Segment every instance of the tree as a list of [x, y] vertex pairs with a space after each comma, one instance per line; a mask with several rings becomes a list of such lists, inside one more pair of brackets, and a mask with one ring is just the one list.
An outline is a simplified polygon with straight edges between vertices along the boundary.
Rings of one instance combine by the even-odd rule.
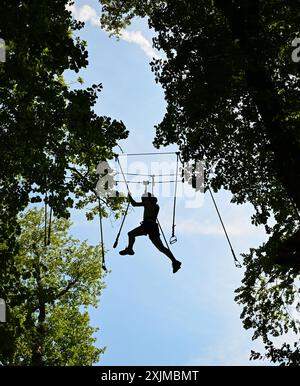
[[[295, 2], [279, 0], [213, 0], [209, 1], [165, 0], [153, 2], [145, 0], [116, 1], [102, 0], [103, 8], [102, 24], [115, 33], [130, 23], [133, 16], [148, 16], [150, 25], [157, 33], [154, 43], [155, 47], [164, 51], [167, 59], [153, 60], [152, 69], [164, 89], [167, 102], [167, 112], [162, 122], [158, 125], [154, 145], [159, 146], [177, 142], [185, 160], [204, 160], [206, 167], [206, 184], [216, 191], [223, 188], [233, 192], [232, 202], [238, 203], [251, 202], [255, 210], [252, 221], [255, 225], [263, 224], [271, 238], [263, 246], [245, 255], [246, 272], [242, 287], [238, 291], [237, 301], [244, 306], [242, 317], [245, 328], [254, 328], [254, 338], [262, 337], [265, 347], [265, 356], [274, 362], [282, 364], [300, 364], [299, 343], [296, 336], [295, 346], [276, 343], [276, 337], [290, 331], [299, 332], [299, 323], [291, 318], [288, 311], [291, 302], [297, 301], [298, 291], [295, 287], [300, 267], [300, 244], [299, 227], [300, 193], [298, 187], [300, 176], [300, 133], [299, 64], [292, 61], [292, 42], [299, 32], [299, 13]], [[259, 354], [253, 353], [253, 358], [260, 358]], [[286, 268], [273, 263], [285, 264]], [[271, 226], [273, 217], [276, 223]]]
[[95, 339], [93, 334], [98, 330], [91, 326], [87, 308], [91, 306], [96, 307], [103, 287], [100, 252], [99, 248], [69, 237], [70, 220], [54, 218], [52, 222], [51, 243], [48, 247], [44, 242], [44, 210], [32, 209], [21, 215], [19, 220], [22, 231], [18, 237], [19, 251], [6, 268], [10, 276], [10, 280], [0, 283], [0, 291], [5, 294], [7, 302], [7, 323], [0, 324], [0, 361], [5, 365], [91, 365], [99, 360], [99, 356], [104, 350], [95, 346]]
[[[3, 0], [0, 7], [0, 36], [6, 43], [6, 63], [0, 63], [0, 164], [0, 265], [14, 256], [17, 247], [15, 242], [16, 236], [19, 231], [17, 219], [19, 212], [25, 209], [30, 202], [39, 202], [43, 200], [52, 207], [56, 214], [65, 217], [69, 216], [68, 210], [76, 205], [82, 208], [81, 198], [95, 202], [94, 188], [97, 180], [96, 168], [99, 161], [114, 157], [112, 150], [119, 139], [126, 138], [128, 133], [123, 123], [104, 116], [98, 116], [93, 109], [102, 88], [101, 84], [79, 89], [72, 89], [64, 82], [63, 74], [68, 70], [78, 73], [80, 69], [88, 65], [88, 54], [85, 42], [73, 36], [74, 32], [82, 28], [84, 24], [76, 21], [66, 7], [70, 0], [54, 0], [50, 2], [45, 0]], [[118, 202], [106, 199], [106, 204], [114, 209], [119, 207]]]

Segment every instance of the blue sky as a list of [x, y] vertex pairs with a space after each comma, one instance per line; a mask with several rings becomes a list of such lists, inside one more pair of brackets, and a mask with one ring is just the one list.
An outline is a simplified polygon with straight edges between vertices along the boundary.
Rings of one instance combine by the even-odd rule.
[[[91, 311], [92, 324], [101, 328], [97, 335], [97, 345], [107, 347], [99, 365], [241, 365], [254, 364], [248, 360], [251, 349], [258, 349], [259, 343], [251, 341], [251, 333], [244, 330], [239, 317], [241, 310], [234, 302], [234, 290], [240, 286], [244, 269], [237, 270], [209, 195], [199, 197], [203, 204], [198, 208], [186, 208], [186, 200], [179, 197], [177, 207], [177, 231], [178, 241], [172, 248], [174, 254], [183, 264], [181, 270], [173, 276], [169, 260], [158, 252], [146, 237], [140, 237], [135, 244], [135, 256], [119, 256], [118, 251], [127, 245], [127, 231], [139, 225], [143, 212], [138, 208], [130, 211], [116, 251], [112, 247], [121, 222], [107, 219], [104, 224], [105, 241], [107, 250], [107, 264], [111, 272], [105, 279], [107, 287], [103, 292], [98, 309]], [[125, 152], [147, 152], [156, 151], [152, 145], [155, 134], [154, 125], [162, 120], [166, 106], [162, 89], [155, 81], [149, 65], [150, 57], [157, 54], [151, 48], [151, 34], [145, 20], [135, 20], [119, 40], [109, 37], [97, 24], [100, 6], [96, 0], [77, 1], [73, 9], [75, 16], [87, 22], [80, 36], [88, 42], [89, 66], [78, 74], [84, 78], [86, 87], [94, 83], [102, 83], [104, 88], [95, 109], [99, 115], [106, 115], [123, 121], [130, 132], [129, 139], [119, 142]], [[230, 203], [230, 193], [220, 191], [216, 198], [237, 255], [259, 245], [266, 237], [263, 229], [251, 226], [250, 217], [253, 211], [250, 205], [237, 206]], [[73, 222], [72, 235], [93, 244], [99, 243], [98, 221], [86, 222], [84, 212], [72, 212]], [[160, 197], [160, 218], [166, 234], [170, 237], [172, 204], [172, 197]], [[131, 162], [143, 162], [150, 167], [150, 162], [175, 161], [173, 156], [156, 156], [130, 159]], [[78, 75], [67, 73], [67, 82], [75, 82]], [[169, 146], [162, 151], [176, 151], [176, 146]]]

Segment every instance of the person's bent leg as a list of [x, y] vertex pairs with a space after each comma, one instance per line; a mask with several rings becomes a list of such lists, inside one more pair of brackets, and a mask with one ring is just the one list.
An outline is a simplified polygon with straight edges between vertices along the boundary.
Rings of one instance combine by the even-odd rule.
[[122, 255], [134, 255], [133, 246], [135, 242], [135, 238], [142, 235], [145, 235], [144, 227], [140, 226], [128, 232], [128, 245], [124, 250], [119, 252]]
[[173, 270], [174, 273], [178, 271], [179, 270], [181, 266], [181, 262], [180, 262], [175, 258], [170, 249], [164, 246], [159, 236], [149, 236], [151, 241], [159, 251], [166, 255], [172, 262]]

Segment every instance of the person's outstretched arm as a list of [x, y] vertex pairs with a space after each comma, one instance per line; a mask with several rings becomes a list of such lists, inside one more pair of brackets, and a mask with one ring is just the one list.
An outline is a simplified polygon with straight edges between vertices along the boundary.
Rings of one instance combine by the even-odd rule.
[[137, 202], [132, 198], [131, 194], [128, 194], [129, 200], [132, 206], [136, 207], [137, 206], [144, 206], [142, 202]]

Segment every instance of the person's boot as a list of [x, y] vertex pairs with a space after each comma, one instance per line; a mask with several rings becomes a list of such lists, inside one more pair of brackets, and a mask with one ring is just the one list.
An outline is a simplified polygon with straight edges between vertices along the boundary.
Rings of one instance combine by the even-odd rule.
[[136, 253], [130, 248], [128, 247], [123, 250], [118, 253], [121, 255], [133, 255]]
[[174, 273], [175, 273], [181, 268], [181, 264], [183, 264], [177, 260], [176, 260], [172, 262], [173, 272]]

